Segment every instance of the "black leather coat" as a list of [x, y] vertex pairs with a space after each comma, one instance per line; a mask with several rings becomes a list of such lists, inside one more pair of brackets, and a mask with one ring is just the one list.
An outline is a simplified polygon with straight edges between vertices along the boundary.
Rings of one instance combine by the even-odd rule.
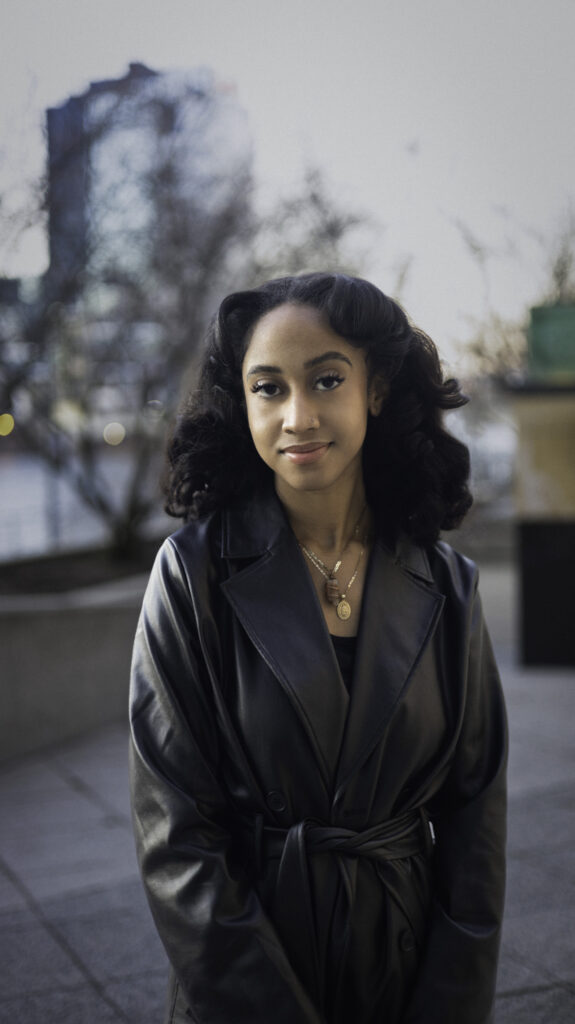
[[501, 689], [476, 590], [475, 566], [441, 542], [428, 552], [406, 541], [391, 553], [379, 540], [373, 547], [365, 588], [351, 697], [345, 688], [317, 597], [296, 541], [276, 498], [184, 527], [162, 546], [147, 591], [135, 643], [131, 694], [133, 814], [142, 875], [157, 926], [173, 967], [169, 1021], [217, 1024], [486, 1024], [491, 1018], [504, 888], [506, 722]]

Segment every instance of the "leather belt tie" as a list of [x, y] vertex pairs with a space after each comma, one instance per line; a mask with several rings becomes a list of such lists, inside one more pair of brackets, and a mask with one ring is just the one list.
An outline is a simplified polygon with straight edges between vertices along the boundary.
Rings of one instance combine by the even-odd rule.
[[332, 854], [337, 864], [347, 906], [342, 926], [336, 936], [338, 969], [344, 959], [350, 935], [350, 919], [354, 902], [357, 860], [362, 857], [392, 869], [379, 874], [389, 894], [398, 903], [413, 927], [414, 912], [407, 904], [404, 886], [394, 884], [393, 863], [418, 855], [431, 855], [435, 839], [432, 825], [424, 808], [419, 808], [359, 832], [306, 819], [287, 829], [264, 826], [259, 815], [252, 830], [258, 872], [267, 858], [279, 858], [280, 862], [273, 906], [273, 920], [288, 949], [294, 968], [322, 1010], [324, 1006], [325, 951], [320, 948], [315, 917], [309, 857], [322, 854]]

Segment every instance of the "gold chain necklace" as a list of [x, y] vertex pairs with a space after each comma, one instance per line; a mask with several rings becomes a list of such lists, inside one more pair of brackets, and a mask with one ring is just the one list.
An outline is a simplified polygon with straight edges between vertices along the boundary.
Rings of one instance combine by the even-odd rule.
[[[347, 599], [347, 595], [357, 577], [365, 548], [365, 541], [363, 542], [354, 571], [344, 591], [342, 592], [336, 575], [341, 566], [344, 552], [351, 541], [351, 537], [344, 548], [340, 557], [331, 570], [312, 550], [300, 542], [300, 547], [311, 562], [326, 579], [325, 590], [326, 598], [329, 603], [335, 606], [338, 617], [343, 621], [349, 619], [351, 615], [351, 607]], [[359, 527], [367, 506], [364, 505], [353, 530], [352, 537], [358, 536]]]
[[327, 601], [334, 605], [339, 619], [345, 621], [351, 617], [351, 607], [347, 599], [348, 593], [357, 577], [364, 552], [364, 546], [362, 545], [354, 571], [344, 591], [340, 591], [340, 587], [336, 575], [342, 563], [342, 558], [338, 560], [331, 571], [316, 554], [304, 545], [300, 544], [303, 551], [312, 563], [326, 579], [325, 589]]

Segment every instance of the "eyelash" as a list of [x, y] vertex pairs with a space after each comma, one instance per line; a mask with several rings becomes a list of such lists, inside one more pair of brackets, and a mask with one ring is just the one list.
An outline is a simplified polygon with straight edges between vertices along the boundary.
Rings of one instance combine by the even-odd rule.
[[[250, 391], [255, 394], [264, 392], [264, 388], [278, 388], [278, 385], [272, 382], [258, 381], [251, 386]], [[264, 394], [264, 398], [269, 398], [276, 397], [275, 395]]]
[[[265, 398], [275, 398], [279, 392], [280, 385], [270, 381], [256, 381], [250, 389], [253, 394], [263, 393]], [[329, 382], [331, 385], [335, 383], [336, 387], [325, 387], [318, 389], [322, 392], [333, 391], [339, 385], [344, 382], [345, 378], [335, 371], [330, 373], [325, 373], [315, 379], [314, 383], [314, 387], [321, 382]], [[277, 388], [276, 393], [272, 395], [264, 393], [264, 388]]]
[[[335, 383], [337, 387], [344, 382], [345, 378], [338, 373], [334, 371], [322, 375], [316, 379], [315, 383], [328, 381], [331, 383]], [[336, 389], [331, 387], [322, 389], [323, 390], [334, 390]]]

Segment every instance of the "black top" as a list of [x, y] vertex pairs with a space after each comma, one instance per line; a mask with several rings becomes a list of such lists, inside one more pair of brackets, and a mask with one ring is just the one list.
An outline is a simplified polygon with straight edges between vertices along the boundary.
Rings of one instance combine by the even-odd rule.
[[356, 636], [347, 637], [331, 635], [330, 634], [342, 677], [348, 693], [351, 693], [351, 689], [357, 640]]

